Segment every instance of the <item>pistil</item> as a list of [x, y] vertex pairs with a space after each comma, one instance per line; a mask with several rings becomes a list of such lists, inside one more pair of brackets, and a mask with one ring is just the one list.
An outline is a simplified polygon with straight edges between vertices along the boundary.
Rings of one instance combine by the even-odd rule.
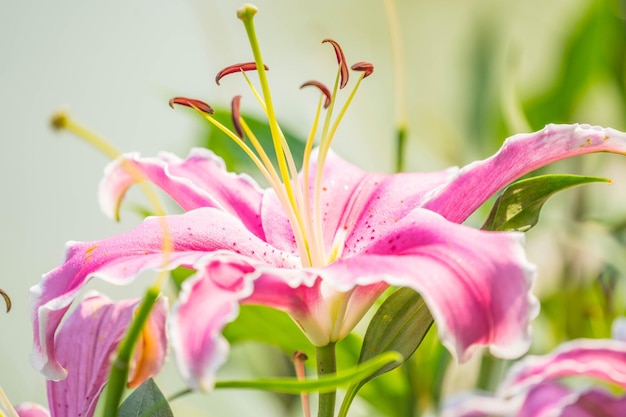
[[[333, 137], [362, 80], [373, 72], [373, 66], [365, 62], [360, 62], [352, 66], [352, 70], [364, 72], [361, 76], [340, 111], [338, 116], [333, 120], [333, 111], [338, 91], [348, 84], [349, 70], [344, 53], [339, 44], [331, 39], [325, 39], [322, 43], [329, 43], [333, 48], [338, 64], [338, 70], [332, 92], [323, 84], [317, 81], [307, 81], [300, 87], [315, 86], [322, 92], [313, 124], [305, 144], [302, 166], [303, 175], [302, 184], [298, 179], [297, 168], [288, 144], [277, 120], [267, 77], [268, 68], [264, 63], [255, 31], [253, 18], [257, 12], [256, 6], [245, 5], [236, 12], [244, 24], [255, 61], [231, 65], [220, 71], [215, 79], [218, 84], [228, 74], [241, 73], [265, 114], [268, 121], [274, 150], [278, 164], [276, 168], [240, 113], [240, 96], [236, 96], [231, 103], [231, 112], [234, 132], [216, 120], [212, 115], [212, 108], [207, 104], [198, 100], [177, 97], [172, 102], [194, 108], [207, 120], [233, 140], [250, 158], [274, 190], [289, 220], [303, 267], [321, 267], [335, 260], [340, 250], [325, 247], [321, 206], [321, 197], [324, 167]], [[316, 162], [317, 164], [311, 185], [309, 176], [313, 147], [320, 122], [322, 107], [326, 112], [321, 130]], [[245, 72], [256, 70], [261, 88], [261, 95], [256, 89]], [[246, 137], [250, 142], [251, 146], [245, 143]], [[326, 252], [331, 249], [330, 258]]]

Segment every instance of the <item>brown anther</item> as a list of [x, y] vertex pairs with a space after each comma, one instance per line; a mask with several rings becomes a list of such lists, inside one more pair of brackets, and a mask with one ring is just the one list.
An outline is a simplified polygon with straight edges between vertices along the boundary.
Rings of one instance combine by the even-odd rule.
[[11, 309], [12, 305], [11, 300], [7, 293], [5, 293], [1, 288], [0, 290], [0, 295], [4, 298], [6, 305], [6, 312], [8, 313]]
[[233, 126], [238, 136], [242, 139], [244, 139], [244, 133], [242, 125], [240, 119], [240, 106], [241, 96], [237, 95], [232, 99], [231, 104], [231, 114]]
[[56, 130], [60, 130], [66, 127], [68, 123], [69, 119], [69, 118], [68, 114], [64, 111], [59, 111], [54, 114], [53, 115], [50, 120], [51, 127]]
[[327, 38], [322, 41], [322, 43], [330, 43], [334, 48], [338, 64], [340, 65], [340, 88], [342, 89], [347, 85], [349, 77], [349, 73], [347, 64], [345, 56], [342, 49], [339, 44], [335, 41], [331, 39]]
[[312, 86], [316, 87], [323, 93], [325, 97], [325, 101], [323, 106], [325, 109], [328, 108], [331, 102], [331, 94], [329, 90], [325, 85], [318, 81], [312, 80], [304, 83], [299, 87], [302, 88], [308, 86]]
[[174, 104], [181, 105], [195, 109], [207, 114], [214, 114], [213, 108], [208, 104], [200, 100], [182, 97], [175, 97], [170, 99], [169, 103], [170, 107], [174, 108]]
[[[304, 363], [309, 357], [303, 352], [296, 350], [290, 359], [294, 365], [296, 376], [299, 381], [303, 381], [306, 380], [306, 372]], [[306, 392], [302, 392], [300, 396], [305, 417], [310, 417], [310, 404], [308, 395]]]
[[373, 73], [374, 69], [374, 68], [373, 64], [364, 61], [360, 61], [351, 66], [351, 70], [357, 71], [364, 72], [363, 78], [365, 78], [369, 76]]
[[308, 360], [308, 354], [307, 356], [304, 352], [297, 350], [296, 350], [293, 355], [292, 354], [291, 360], [293, 363], [302, 362]]
[[[220, 80], [224, 77], [230, 74], [245, 71], [250, 71], [257, 70], [257, 66], [255, 62], [248, 62], [244, 63], [240, 63], [229, 66], [221, 70], [216, 76], [215, 80], [218, 86], [220, 84]], [[270, 68], [266, 65], [263, 66], [266, 71]]]

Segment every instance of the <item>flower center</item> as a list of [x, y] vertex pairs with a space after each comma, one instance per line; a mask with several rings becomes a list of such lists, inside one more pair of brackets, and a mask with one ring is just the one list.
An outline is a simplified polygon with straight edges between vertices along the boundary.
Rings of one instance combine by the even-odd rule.
[[[352, 66], [352, 70], [361, 72], [359, 79], [336, 116], [333, 117], [338, 91], [348, 85], [349, 71], [345, 56], [338, 43], [330, 39], [326, 39], [321, 43], [329, 43], [333, 46], [339, 67], [332, 91], [319, 81], [307, 81], [300, 87], [313, 86], [319, 89], [321, 93], [314, 121], [306, 142], [302, 164], [302, 183], [299, 182], [296, 164], [276, 117], [266, 73], [269, 69], [264, 63], [256, 35], [253, 18], [257, 11], [253, 5], [244, 5], [237, 14], [244, 24], [255, 61], [230, 66], [219, 72], [216, 78], [218, 84], [224, 76], [234, 73], [242, 74], [267, 117], [277, 162], [276, 167], [241, 115], [239, 109], [241, 97], [237, 95], [232, 102], [232, 115], [234, 132], [212, 117], [213, 109], [207, 104], [198, 100], [180, 97], [172, 98], [170, 105], [177, 104], [191, 107], [240, 146], [255, 164], [275, 192], [289, 219], [303, 267], [327, 265], [337, 258], [336, 250], [328, 250], [324, 244], [321, 204], [322, 186], [324, 167], [334, 135], [362, 80], [373, 72], [373, 65], [365, 62], [360, 62]], [[313, 145], [318, 137], [318, 150], [314, 175], [309, 175], [311, 164]], [[245, 72], [257, 70], [261, 91], [260, 95]], [[322, 110], [326, 113], [322, 121]], [[250, 147], [245, 139], [249, 139]], [[309, 184], [312, 176], [313, 184]]]

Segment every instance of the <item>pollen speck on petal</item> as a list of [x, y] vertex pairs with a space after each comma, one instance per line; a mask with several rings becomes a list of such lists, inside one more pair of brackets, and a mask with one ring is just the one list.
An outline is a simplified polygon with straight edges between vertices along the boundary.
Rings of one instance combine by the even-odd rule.
[[331, 94], [328, 88], [322, 83], [318, 81], [313, 80], [303, 83], [299, 88], [303, 88], [307, 86], [312, 86], [316, 87], [323, 93], [325, 97], [324, 108], [328, 108], [331, 102]]
[[373, 73], [374, 69], [374, 68], [373, 64], [364, 61], [360, 61], [351, 66], [351, 70], [357, 71], [364, 72], [363, 78], [365, 78], [369, 76]]
[[340, 77], [341, 75], [340, 88], [342, 89], [347, 85], [349, 78], [349, 73], [347, 64], [345, 56], [342, 49], [339, 44], [335, 41], [331, 39], [327, 38], [322, 41], [322, 43], [330, 43], [333, 47], [335, 51], [336, 56], [338, 63], [340, 66]]
[[[224, 77], [230, 74], [244, 71], [248, 71], [257, 70], [257, 66], [255, 62], [248, 62], [244, 63], [240, 63], [231, 65], [225, 68], [218, 72], [215, 79], [217, 85], [220, 85], [220, 80]], [[270, 68], [266, 65], [263, 66], [266, 71]]]
[[175, 97], [170, 99], [169, 103], [170, 107], [174, 108], [174, 104], [186, 106], [194, 109], [198, 110], [207, 114], [212, 114], [215, 112], [210, 105], [202, 101], [196, 99], [192, 99], [183, 97]]

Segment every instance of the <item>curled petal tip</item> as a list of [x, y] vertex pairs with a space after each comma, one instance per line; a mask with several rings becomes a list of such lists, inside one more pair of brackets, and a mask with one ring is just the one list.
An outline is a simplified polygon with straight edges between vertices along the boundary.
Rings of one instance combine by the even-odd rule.
[[0, 289], [0, 295], [4, 298], [6, 305], [6, 311], [7, 313], [10, 312], [12, 305], [11, 300], [7, 293]]
[[231, 106], [231, 114], [233, 126], [238, 136], [242, 139], [244, 139], [244, 133], [242, 125], [240, 121], [240, 106], [241, 96], [237, 95], [232, 99]]
[[303, 83], [299, 88], [303, 88], [307, 86], [312, 86], [316, 87], [323, 93], [325, 97], [324, 108], [328, 108], [331, 102], [331, 94], [329, 90], [325, 85], [320, 82], [313, 80]]
[[[215, 79], [217, 85], [220, 85], [220, 80], [224, 77], [230, 74], [244, 71], [248, 71], [257, 70], [257, 66], [255, 62], [248, 62], [244, 63], [240, 63], [231, 65], [225, 68], [218, 72]], [[270, 68], [266, 65], [263, 66], [266, 71]]]
[[347, 64], [345, 56], [341, 47], [337, 42], [329, 38], [327, 38], [322, 41], [322, 43], [329, 43], [333, 46], [336, 55], [337, 61], [340, 67], [340, 89], [344, 88], [347, 84], [349, 79], [349, 73]]
[[173, 109], [175, 104], [184, 106], [189, 107], [207, 114], [214, 114], [214, 111], [210, 105], [202, 101], [196, 99], [192, 99], [183, 97], [175, 97], [169, 100], [169, 104]]
[[365, 78], [369, 76], [373, 73], [374, 69], [374, 68], [373, 64], [364, 61], [360, 61], [351, 66], [351, 69], [355, 71], [359, 71], [364, 73], [363, 78]]

